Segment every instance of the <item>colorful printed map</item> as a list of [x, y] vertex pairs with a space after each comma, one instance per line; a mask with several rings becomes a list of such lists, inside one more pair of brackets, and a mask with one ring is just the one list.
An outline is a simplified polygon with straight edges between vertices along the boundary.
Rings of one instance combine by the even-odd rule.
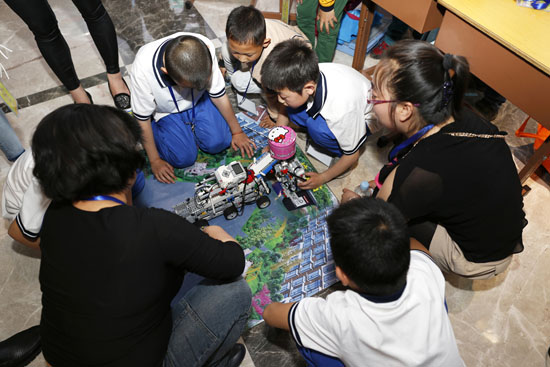
[[[298, 301], [304, 297], [314, 295], [337, 281], [334, 271], [334, 266], [329, 244], [328, 232], [325, 219], [337, 203], [337, 199], [327, 187], [324, 185], [312, 192], [317, 204], [289, 212], [272, 189], [270, 195], [271, 205], [265, 209], [260, 209], [253, 204], [245, 206], [240, 216], [230, 221], [225, 220], [223, 216], [210, 220], [210, 224], [220, 225], [238, 241], [245, 251], [248, 269], [245, 276], [253, 295], [253, 308], [249, 323], [249, 328], [262, 321], [263, 308], [273, 301]], [[241, 157], [239, 152], [229, 149], [220, 154], [211, 155], [200, 152], [195, 165], [184, 169], [178, 169], [174, 172], [178, 178], [176, 184], [162, 184], [154, 179], [149, 168], [145, 170], [146, 178], [145, 188], [136, 201], [136, 205], [157, 207], [171, 210], [177, 204], [194, 195], [195, 183], [199, 182], [218, 167], [239, 160], [245, 168], [253, 161], [247, 157]], [[237, 117], [243, 129], [256, 143], [259, 148], [257, 155], [267, 144], [267, 130], [259, 127], [254, 120], [241, 113]], [[309, 160], [298, 147], [296, 154], [298, 159], [307, 171], [314, 170]]]

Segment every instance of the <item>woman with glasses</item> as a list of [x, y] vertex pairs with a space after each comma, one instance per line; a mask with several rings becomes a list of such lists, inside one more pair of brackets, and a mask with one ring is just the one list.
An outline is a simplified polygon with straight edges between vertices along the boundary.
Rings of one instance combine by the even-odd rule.
[[[375, 195], [396, 205], [407, 218], [411, 235], [429, 249], [435, 262], [445, 271], [474, 279], [486, 279], [503, 272], [511, 262], [512, 254], [523, 251], [522, 230], [526, 224], [519, 178], [503, 133], [495, 126], [463, 107], [462, 103], [469, 76], [469, 67], [466, 58], [443, 53], [431, 44], [422, 41], [406, 40], [397, 43], [389, 49], [375, 69], [373, 80], [373, 90], [369, 98], [379, 122], [388, 129], [401, 133], [407, 138], [390, 151], [387, 163], [375, 178]], [[358, 195], [345, 188], [341, 201], [350, 200]]]

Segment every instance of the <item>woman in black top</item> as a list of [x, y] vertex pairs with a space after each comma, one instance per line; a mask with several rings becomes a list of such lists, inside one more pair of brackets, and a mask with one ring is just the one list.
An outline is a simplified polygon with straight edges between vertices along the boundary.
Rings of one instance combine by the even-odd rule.
[[[375, 69], [371, 102], [379, 120], [385, 127], [403, 134], [407, 138], [389, 153], [389, 163], [382, 168], [375, 181], [377, 186], [376, 195], [396, 205], [408, 220], [411, 235], [428, 248], [437, 264], [445, 271], [476, 279], [489, 278], [505, 270], [511, 261], [512, 254], [522, 250], [522, 232], [525, 222], [519, 178], [503, 133], [494, 126], [468, 110], [462, 110], [462, 102], [469, 75], [469, 67], [465, 58], [443, 53], [429, 43], [409, 40], [395, 43]], [[342, 200], [349, 200], [357, 195], [345, 188]]]
[[[32, 146], [36, 164], [34, 171], [45, 193], [53, 202], [45, 215], [41, 233], [42, 258], [40, 272], [43, 305], [41, 323], [42, 346], [45, 359], [54, 367], [75, 366], [189, 366], [237, 366], [244, 355], [244, 346], [235, 343], [244, 327], [249, 313], [251, 300], [250, 289], [240, 275], [245, 267], [243, 249], [221, 227], [206, 227], [203, 232], [177, 215], [158, 209], [133, 207], [127, 204], [136, 169], [142, 166], [144, 158], [135, 148], [141, 137], [140, 126], [128, 114], [106, 106], [67, 105], [51, 113], [40, 122], [33, 137]], [[192, 288], [170, 308], [170, 303], [176, 294], [187, 270], [208, 278]]]

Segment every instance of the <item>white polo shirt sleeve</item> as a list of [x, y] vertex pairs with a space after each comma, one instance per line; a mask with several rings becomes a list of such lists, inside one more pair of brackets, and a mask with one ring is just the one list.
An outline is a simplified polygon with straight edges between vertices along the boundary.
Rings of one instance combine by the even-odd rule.
[[441, 271], [431, 256], [427, 253], [420, 250], [410, 250], [411, 258], [409, 268], [409, 272], [418, 277], [422, 277], [425, 285], [430, 287], [438, 294], [444, 302], [445, 296], [445, 280]]
[[226, 94], [225, 89], [225, 81], [218, 64], [214, 47], [210, 40], [206, 40], [205, 43], [208, 47], [212, 56], [212, 74], [210, 87], [208, 91], [210, 98], [220, 98]]
[[357, 108], [354, 106], [350, 106], [348, 111], [341, 115], [337, 124], [328, 125], [335, 136], [341, 149], [343, 154], [350, 155], [358, 151], [367, 138], [366, 122], [362, 114], [357, 113]]
[[39, 183], [37, 179], [33, 175], [32, 183], [24, 194], [22, 207], [16, 218], [17, 223], [22, 233], [28, 237], [33, 238], [37, 238], [39, 235], [45, 213], [51, 202], [51, 200], [44, 195]]
[[349, 155], [354, 154], [362, 145], [366, 140], [368, 135], [367, 125], [374, 117], [371, 105], [367, 103], [368, 94], [371, 87], [371, 82], [359, 72], [349, 66], [333, 63], [322, 63], [318, 65], [326, 80], [326, 90], [327, 98], [321, 110], [321, 114], [327, 123], [327, 125], [335, 137], [343, 153]]
[[305, 298], [293, 305], [289, 313], [289, 323], [291, 334], [298, 345], [305, 348], [311, 349], [329, 356], [338, 358], [340, 349], [337, 343], [340, 333], [337, 329], [339, 328], [340, 324], [334, 309], [325, 299], [319, 298]]
[[153, 75], [148, 75], [148, 73], [152, 73], [152, 68], [144, 63], [148, 61], [150, 63], [152, 62], [149, 56], [149, 52], [144, 45], [138, 52], [130, 72], [130, 86], [132, 111], [135, 118], [142, 121], [149, 119], [156, 112], [156, 104], [154, 94], [149, 82]]
[[45, 196], [38, 181], [33, 175], [34, 163], [31, 150], [27, 150], [11, 167], [3, 188], [2, 203], [2, 214], [4, 218], [11, 220], [15, 220], [22, 233], [26, 236], [32, 238], [38, 238], [43, 220], [44, 215], [51, 201], [50, 199]]

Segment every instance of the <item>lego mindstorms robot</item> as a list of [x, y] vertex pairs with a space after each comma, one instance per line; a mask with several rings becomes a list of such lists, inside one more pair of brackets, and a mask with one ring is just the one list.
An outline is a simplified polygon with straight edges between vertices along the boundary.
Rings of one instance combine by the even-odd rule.
[[272, 185], [277, 194], [283, 197], [283, 203], [289, 211], [316, 203], [310, 192], [300, 190], [297, 185], [298, 180], [305, 180], [305, 171], [302, 165], [295, 157], [295, 133], [290, 127], [277, 127], [270, 130], [268, 140], [270, 151], [263, 154], [246, 168], [239, 162], [235, 161], [219, 167], [200, 182], [196, 184], [195, 195], [174, 206], [174, 212], [187, 219], [191, 223], [207, 221], [223, 214], [226, 220], [235, 219], [244, 210], [244, 205], [255, 203], [261, 209], [267, 208], [271, 202], [268, 196], [272, 190], [266, 182], [267, 177], [273, 178], [276, 182]]

